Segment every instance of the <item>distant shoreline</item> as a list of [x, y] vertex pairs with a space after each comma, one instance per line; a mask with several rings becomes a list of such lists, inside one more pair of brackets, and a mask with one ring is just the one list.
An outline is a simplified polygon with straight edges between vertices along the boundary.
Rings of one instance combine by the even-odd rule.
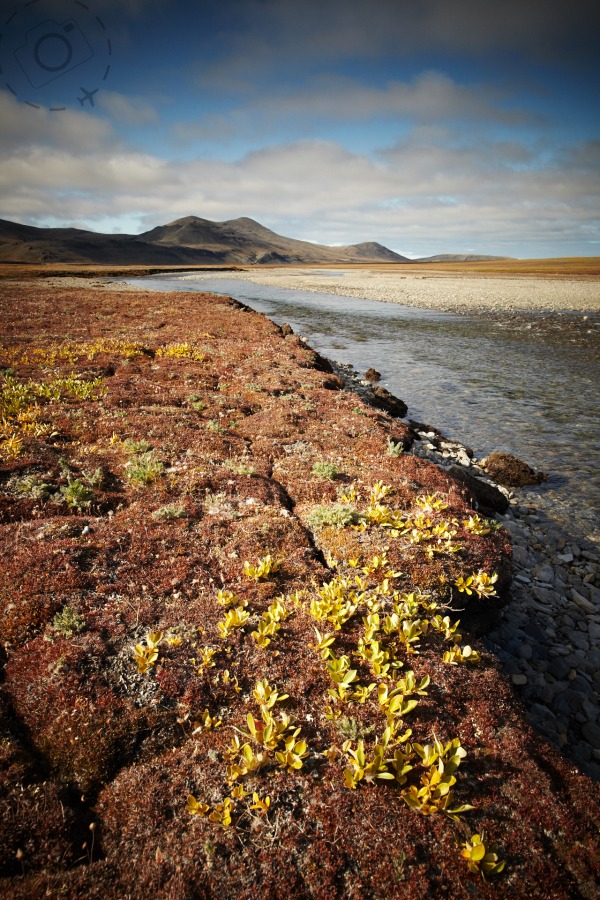
[[[555, 312], [600, 312], [600, 279], [584, 280], [571, 277], [550, 278], [537, 276], [462, 274], [435, 272], [423, 270], [422, 273], [404, 272], [397, 267], [392, 271], [355, 270], [336, 267], [336, 274], [321, 273], [309, 267], [291, 269], [283, 268], [264, 270], [251, 269], [228, 273], [223, 277], [276, 287], [347, 296], [452, 312], [466, 313], [535, 310], [549, 310]], [[203, 273], [179, 276], [183, 280], [200, 280], [219, 277], [218, 273]]]
[[70, 287], [91, 287], [111, 289], [117, 281], [122, 289], [143, 290], [142, 285], [129, 286], [125, 279], [147, 276], [172, 276], [182, 280], [199, 281], [218, 278], [247, 281], [271, 287], [337, 295], [469, 315], [536, 313], [596, 315], [600, 312], [600, 277], [593, 274], [579, 275], [572, 271], [551, 274], [483, 272], [473, 270], [468, 263], [459, 271], [442, 269], [438, 266], [377, 266], [209, 267], [166, 267], [58, 266], [4, 266], [0, 263], [0, 283], [31, 280]]

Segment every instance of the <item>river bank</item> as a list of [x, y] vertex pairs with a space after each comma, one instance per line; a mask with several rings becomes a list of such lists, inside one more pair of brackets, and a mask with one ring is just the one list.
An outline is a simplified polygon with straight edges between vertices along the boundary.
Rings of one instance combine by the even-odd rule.
[[[580, 519], [581, 509], [561, 508], [561, 495], [569, 490], [563, 485], [550, 497], [546, 485], [539, 489], [516, 490], [510, 493], [510, 510], [500, 519], [511, 534], [514, 545], [514, 563], [517, 576], [511, 588], [511, 600], [497, 629], [488, 636], [488, 646], [494, 651], [525, 702], [528, 716], [535, 726], [594, 778], [600, 781], [600, 733], [596, 724], [600, 719], [600, 617], [598, 529], [592, 518]], [[553, 312], [534, 310], [511, 312], [478, 306], [477, 317], [485, 322], [491, 336], [503, 333], [493, 328], [509, 330], [513, 340], [530, 341], [531, 330], [546, 332], [550, 347], [566, 342], [576, 344], [581, 362], [591, 373], [597, 364], [600, 317], [593, 314], [583, 316], [572, 310]], [[484, 479], [486, 474], [465, 453], [437, 452], [429, 440], [415, 442], [413, 451], [443, 466], [459, 464]], [[343, 365], [334, 370], [369, 403], [369, 389], [357, 374]], [[489, 290], [493, 288], [495, 281], [488, 276], [474, 280], [472, 290], [478, 291], [483, 281]], [[513, 407], [511, 417], [518, 444], [523, 435]], [[264, 281], [281, 285], [279, 273], [268, 272]], [[437, 296], [449, 300], [443, 275]], [[517, 288], [523, 292], [531, 278], [519, 278]], [[215, 285], [214, 277], [207, 273], [200, 280]], [[534, 284], [547, 288], [548, 279], [537, 278]], [[177, 279], [182, 282], [198, 280], [197, 275]], [[292, 281], [300, 276], [283, 271]], [[546, 391], [546, 400], [553, 387], [549, 384]], [[276, 317], [285, 316], [285, 305]], [[328, 278], [327, 272], [317, 277]]]
[[[301, 339], [231, 300], [195, 294], [65, 288], [39, 284], [3, 288], [5, 387], [32, 407], [13, 424], [22, 446], [0, 465], [1, 536], [2, 752], [0, 894], [30, 898], [60, 892], [74, 895], [185, 896], [190, 884], [198, 896], [245, 896], [259, 885], [263, 895], [353, 897], [493, 896], [496, 889], [470, 870], [458, 844], [485, 830], [507, 867], [493, 878], [506, 897], [540, 894], [593, 897], [597, 890], [599, 789], [530, 728], [513, 686], [475, 632], [507, 602], [510, 550], [507, 533], [477, 517], [464, 488], [439, 467], [409, 450], [414, 435], [407, 424], [365, 404]], [[444, 616], [463, 618], [458, 639]], [[273, 720], [279, 727], [268, 738], [262, 729]], [[459, 589], [471, 577], [474, 594]]]
[[[600, 781], [600, 588], [600, 553], [597, 544], [561, 525], [533, 504], [527, 489], [508, 488], [493, 481], [477, 459], [458, 442], [445, 439], [436, 429], [420, 426], [408, 451], [432, 462], [456, 476], [457, 467], [465, 471], [467, 480], [474, 478], [506, 497], [506, 509], [501, 497], [490, 499], [496, 506], [495, 517], [511, 536], [513, 577], [507, 605], [501, 610], [498, 623], [485, 636], [485, 644], [497, 657], [523, 700], [529, 721], [596, 781]], [[349, 366], [336, 366], [335, 371], [344, 378], [349, 389], [357, 391], [367, 402], [372, 402], [370, 383]], [[490, 502], [484, 490], [478, 501]]]

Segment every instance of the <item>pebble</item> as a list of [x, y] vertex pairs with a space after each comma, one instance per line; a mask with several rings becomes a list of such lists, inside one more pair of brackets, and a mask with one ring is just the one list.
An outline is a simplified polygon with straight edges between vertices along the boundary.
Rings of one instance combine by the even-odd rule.
[[550, 586], [552, 585], [554, 576], [554, 571], [552, 566], [548, 564], [544, 564], [536, 566], [532, 569], [532, 573], [538, 582], [542, 582]]
[[571, 593], [571, 597], [574, 603], [582, 609], [587, 612], [594, 612], [595, 608], [594, 604], [589, 601], [576, 590], [572, 588]]

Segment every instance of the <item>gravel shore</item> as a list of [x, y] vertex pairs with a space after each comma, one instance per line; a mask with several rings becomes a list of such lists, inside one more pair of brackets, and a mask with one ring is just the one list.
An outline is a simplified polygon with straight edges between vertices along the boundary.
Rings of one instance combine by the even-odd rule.
[[[527, 493], [522, 489], [500, 489], [509, 499], [510, 507], [504, 515], [497, 514], [496, 519], [510, 533], [513, 550], [513, 580], [508, 604], [503, 609], [496, 627], [486, 635], [484, 643], [499, 659], [522, 699], [530, 722], [593, 779], [600, 780], [600, 551], [592, 542], [570, 533], [528, 502]], [[495, 484], [467, 454], [450, 450], [439, 453], [424, 435], [413, 447], [411, 452], [445, 467], [458, 464], [489, 483]]]
[[[267, 270], [249, 269], [243, 272], [225, 274], [228, 279], [240, 279], [269, 286], [327, 293], [455, 312], [475, 312], [479, 310], [573, 310], [600, 311], [600, 281], [594, 278], [584, 279], [560, 277], [511, 276], [507, 277], [464, 274], [425, 273], [421, 274], [359, 270], [337, 270], [332, 274], [320, 270], [280, 268]], [[218, 277], [218, 273], [199, 273], [182, 277], [193, 280]]]

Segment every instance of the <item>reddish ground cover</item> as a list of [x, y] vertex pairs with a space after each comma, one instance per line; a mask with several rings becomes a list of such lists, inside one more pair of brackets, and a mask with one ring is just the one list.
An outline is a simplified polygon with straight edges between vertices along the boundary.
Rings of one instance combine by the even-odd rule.
[[[507, 534], [474, 517], [459, 486], [433, 465], [406, 454], [390, 455], [390, 447], [409, 442], [409, 429], [350, 394], [301, 340], [232, 301], [198, 294], [127, 293], [4, 282], [1, 303], [4, 323], [0, 481], [0, 634], [3, 673], [0, 688], [0, 893], [4, 896], [253, 897], [598, 896], [598, 789], [531, 731], [498, 664], [466, 633], [451, 632], [457, 615], [476, 633], [499, 603], [511, 577]], [[483, 830], [507, 868], [482, 880], [477, 851], [469, 867], [461, 846]]]

